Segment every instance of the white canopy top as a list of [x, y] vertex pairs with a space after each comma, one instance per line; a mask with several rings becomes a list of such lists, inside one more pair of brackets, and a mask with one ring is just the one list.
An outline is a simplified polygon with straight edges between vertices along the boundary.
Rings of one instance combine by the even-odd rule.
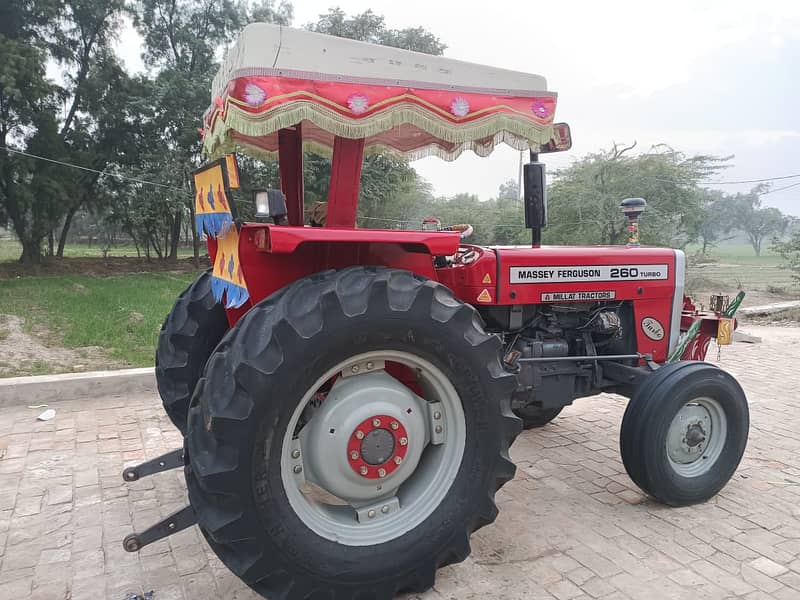
[[422, 83], [434, 88], [455, 89], [480, 93], [490, 92], [511, 95], [531, 95], [547, 91], [546, 79], [542, 76], [488, 66], [401, 49], [316, 33], [273, 24], [255, 23], [246, 27], [227, 56], [213, 82], [212, 98], [220, 96], [229, 81], [237, 77], [253, 75], [264, 69], [338, 76], [340, 80], [352, 82], [362, 79], [386, 81], [390, 85], [401, 85], [412, 82], [418, 89]]
[[241, 151], [256, 155], [279, 151], [278, 130], [301, 125], [304, 144], [324, 153], [332, 148], [336, 137], [365, 139], [366, 151], [391, 150], [412, 158], [434, 154], [450, 161], [467, 149], [487, 156], [502, 141], [520, 150], [549, 142], [552, 134], [557, 94], [548, 91], [544, 77], [269, 24], [248, 25], [229, 52], [212, 85], [212, 104], [204, 116], [204, 149], [208, 156], [219, 156], [227, 152]]

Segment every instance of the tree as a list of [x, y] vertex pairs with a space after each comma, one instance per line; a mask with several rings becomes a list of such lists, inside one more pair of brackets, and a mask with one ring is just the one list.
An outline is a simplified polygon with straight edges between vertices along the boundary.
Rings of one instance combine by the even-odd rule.
[[399, 29], [386, 29], [384, 16], [374, 14], [370, 8], [363, 13], [349, 17], [339, 7], [329, 9], [328, 13], [319, 15], [317, 22], [307, 24], [306, 29], [316, 32], [335, 36], [405, 49], [433, 55], [441, 55], [447, 47], [438, 37], [421, 27]]
[[649, 202], [641, 223], [641, 238], [646, 244], [683, 246], [695, 237], [702, 213], [698, 183], [722, 168], [727, 159], [703, 155], [688, 157], [664, 145], [656, 146], [644, 154], [632, 155], [635, 144], [625, 147], [614, 144], [610, 150], [589, 154], [567, 168], [557, 172], [548, 190], [549, 204], [549, 224], [543, 235], [548, 242], [570, 243], [617, 244], [625, 241], [627, 222], [619, 207], [622, 200], [628, 197], [643, 197]]
[[510, 179], [499, 186], [498, 195], [498, 199], [502, 199], [519, 201], [520, 195], [519, 185], [517, 181], [518, 180]]
[[[359, 226], [374, 228], [387, 228], [415, 226], [421, 223], [424, 203], [431, 200], [430, 190], [405, 159], [390, 153], [382, 153], [366, 157], [362, 169], [359, 203]], [[315, 22], [306, 25], [306, 29], [315, 32], [437, 55], [441, 55], [446, 47], [437, 37], [423, 28], [386, 29], [384, 17], [369, 11], [349, 17], [340, 8], [332, 8]], [[330, 160], [311, 153], [306, 153], [304, 180], [307, 204], [314, 201], [327, 199], [330, 176]]]
[[700, 214], [696, 223], [695, 236], [701, 245], [701, 254], [705, 256], [710, 248], [717, 244], [721, 240], [730, 238], [726, 234], [730, 233], [733, 225], [730, 213], [728, 200], [724, 193], [718, 190], [701, 189], [697, 191], [700, 202]]
[[108, 197], [103, 191], [104, 177], [99, 173], [106, 172], [113, 173], [117, 167], [124, 165], [128, 168], [134, 168], [139, 154], [143, 105], [147, 102], [141, 78], [131, 79], [113, 55], [108, 55], [90, 69], [82, 96], [82, 111], [75, 119], [75, 125], [67, 140], [70, 163], [88, 167], [91, 171], [69, 170], [70, 192], [64, 205], [65, 211], [55, 255], [61, 258], [76, 213], [83, 209], [93, 212], [103, 211]]
[[782, 267], [792, 271], [792, 277], [800, 284], [800, 231], [795, 231], [788, 240], [783, 241], [774, 237], [771, 248], [781, 256], [784, 262]]
[[764, 241], [784, 232], [789, 224], [788, 220], [779, 209], [771, 207], [762, 207], [760, 195], [769, 190], [769, 185], [760, 184], [745, 194], [739, 193], [729, 198], [728, 202], [731, 218], [732, 227], [745, 233], [757, 257], [761, 255], [762, 245]]
[[[0, 146], [20, 150], [28, 149], [32, 139], [45, 146], [55, 135], [57, 129], [53, 116], [56, 106], [54, 93], [56, 88], [46, 77], [45, 68], [48, 52], [49, 23], [57, 14], [57, 4], [31, 1], [0, 4], [0, 81]], [[43, 215], [35, 208], [32, 185], [44, 186], [45, 181], [37, 178], [37, 167], [30, 159], [5, 151], [0, 151], [0, 218], [5, 222], [10, 222], [23, 245], [22, 259], [26, 262], [36, 262], [41, 254], [41, 243], [47, 231], [41, 225]], [[48, 175], [52, 176], [54, 168], [49, 168]]]
[[[167, 193], [141, 189], [139, 193], [144, 203], [162, 203], [159, 208], [149, 207], [154, 220], [144, 220], [141, 225], [156, 226], [159, 218], [164, 221], [148, 234], [149, 246], [161, 258], [176, 259], [183, 223], [192, 212], [191, 174], [200, 164], [201, 140], [196, 129], [201, 125], [201, 116], [211, 102], [209, 91], [218, 66], [219, 49], [226, 46], [248, 22], [259, 20], [289, 25], [293, 11], [291, 3], [266, 0], [252, 7], [242, 0], [137, 0], [134, 9], [134, 24], [145, 41], [144, 59], [151, 72], [155, 74], [152, 80], [152, 113], [147, 124], [145, 145], [149, 152], [144, 158], [146, 178], [160, 182], [179, 192]], [[197, 257], [198, 247], [196, 237], [193, 245]]]
[[[60, 2], [43, 1], [6, 3], [0, 11], [0, 46], [4, 57], [0, 79], [0, 141], [2, 145], [64, 162], [75, 162], [79, 157], [74, 154], [94, 145], [94, 136], [87, 134], [91, 120], [86, 114], [86, 91], [93, 84], [92, 77], [102, 71], [96, 68], [110, 57], [110, 43], [118, 29], [123, 0], [64, 0]], [[51, 252], [53, 245], [53, 230], [73, 207], [76, 189], [83, 181], [61, 166], [28, 157], [11, 157], [6, 154], [0, 158], [0, 201], [3, 213], [10, 220], [23, 247], [21, 261], [27, 263], [40, 262], [42, 241], [49, 235]], [[63, 69], [60, 86], [46, 79], [44, 68], [48, 59], [54, 61]], [[76, 141], [84, 146], [75, 148]]]

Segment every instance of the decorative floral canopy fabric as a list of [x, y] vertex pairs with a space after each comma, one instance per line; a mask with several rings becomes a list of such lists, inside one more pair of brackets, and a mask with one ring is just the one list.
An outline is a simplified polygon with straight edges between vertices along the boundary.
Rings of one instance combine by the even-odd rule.
[[214, 102], [204, 116], [204, 150], [212, 158], [234, 151], [254, 155], [271, 154], [278, 150], [278, 130], [302, 123], [304, 142], [320, 153], [330, 152], [335, 136], [366, 139], [366, 150], [390, 149], [414, 159], [434, 154], [450, 161], [467, 149], [486, 156], [502, 141], [519, 150], [550, 141], [557, 95], [546, 90], [546, 81], [540, 76], [500, 69], [265, 24], [249, 25], [229, 54], [214, 83]]

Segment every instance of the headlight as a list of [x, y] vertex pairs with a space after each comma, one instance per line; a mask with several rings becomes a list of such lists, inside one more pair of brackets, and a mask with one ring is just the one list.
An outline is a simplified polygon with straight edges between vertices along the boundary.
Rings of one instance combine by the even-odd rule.
[[261, 190], [254, 190], [253, 194], [256, 212], [254, 213], [259, 217], [270, 217], [270, 207], [269, 194], [268, 190], [263, 189]]

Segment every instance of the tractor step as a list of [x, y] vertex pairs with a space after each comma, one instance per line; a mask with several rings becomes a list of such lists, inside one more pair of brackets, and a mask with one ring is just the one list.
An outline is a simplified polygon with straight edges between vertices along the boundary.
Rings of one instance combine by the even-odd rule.
[[129, 482], [136, 481], [143, 477], [168, 470], [178, 468], [184, 466], [184, 452], [183, 448], [179, 448], [148, 461], [142, 463], [133, 467], [129, 467], [124, 470], [122, 475], [124, 481]]
[[197, 523], [197, 519], [194, 509], [190, 506], [186, 506], [163, 520], [153, 525], [140, 533], [132, 533], [125, 537], [123, 541], [123, 547], [128, 552], [138, 552], [144, 547], [154, 542], [162, 539], [187, 528]]

